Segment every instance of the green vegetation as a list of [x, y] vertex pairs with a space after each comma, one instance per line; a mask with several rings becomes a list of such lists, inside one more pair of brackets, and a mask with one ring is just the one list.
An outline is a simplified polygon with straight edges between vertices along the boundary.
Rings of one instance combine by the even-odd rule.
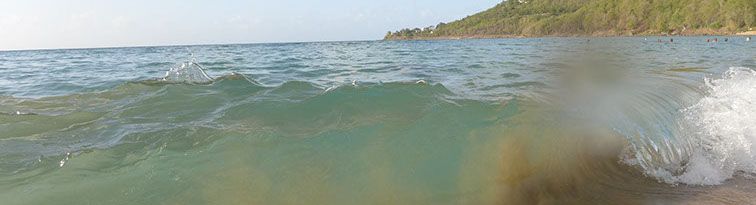
[[756, 0], [509, 0], [501, 3], [487, 10], [447, 24], [443, 23], [425, 28], [405, 29], [387, 33], [384, 40], [401, 39], [460, 38], [558, 36], [606, 36], [629, 35], [695, 35], [728, 34], [748, 29], [756, 24]]

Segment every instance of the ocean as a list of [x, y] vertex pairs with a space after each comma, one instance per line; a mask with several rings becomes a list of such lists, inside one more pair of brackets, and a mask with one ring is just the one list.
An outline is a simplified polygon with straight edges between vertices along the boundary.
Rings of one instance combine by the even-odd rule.
[[756, 42], [746, 42], [744, 37], [719, 36], [720, 42], [705, 42], [715, 37], [667, 37], [544, 38], [290, 43], [0, 51], [0, 204], [756, 204]]

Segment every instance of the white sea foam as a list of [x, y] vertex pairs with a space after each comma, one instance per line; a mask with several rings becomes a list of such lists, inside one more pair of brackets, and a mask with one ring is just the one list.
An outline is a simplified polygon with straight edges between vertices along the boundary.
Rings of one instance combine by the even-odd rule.
[[748, 68], [734, 67], [725, 72], [720, 79], [705, 79], [707, 92], [705, 96], [692, 106], [684, 110], [685, 120], [692, 125], [689, 138], [695, 149], [690, 157], [683, 173], [675, 175], [661, 170], [651, 171], [651, 174], [668, 183], [679, 183], [703, 185], [712, 185], [719, 184], [739, 173], [748, 176], [756, 175], [756, 72]]
[[166, 74], [161, 80], [166, 82], [175, 83], [184, 83], [205, 84], [212, 83], [213, 79], [196, 63], [193, 61], [189, 61], [191, 62], [185, 63], [178, 67], [170, 69]]

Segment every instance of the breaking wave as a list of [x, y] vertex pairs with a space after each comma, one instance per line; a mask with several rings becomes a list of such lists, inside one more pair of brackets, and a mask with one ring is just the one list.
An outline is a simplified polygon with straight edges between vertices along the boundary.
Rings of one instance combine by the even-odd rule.
[[756, 73], [752, 69], [741, 67], [732, 67], [720, 77], [706, 78], [699, 97], [689, 106], [678, 109], [673, 108], [684, 104], [674, 104], [674, 100], [658, 102], [646, 110], [653, 110], [662, 107], [672, 107], [655, 112], [655, 117], [647, 117], [644, 122], [629, 123], [636, 126], [630, 129], [615, 129], [626, 137], [631, 141], [630, 152], [625, 154], [623, 161], [628, 164], [639, 166], [647, 175], [666, 183], [675, 184], [715, 185], [720, 184], [740, 173], [745, 177], [752, 177], [756, 172], [756, 145], [756, 88]]
[[718, 184], [733, 177], [738, 172], [748, 175], [756, 174], [756, 133], [756, 73], [752, 69], [740, 67], [734, 67], [725, 72], [720, 79], [705, 79], [706, 95], [694, 105], [684, 110], [684, 119], [693, 126], [689, 133], [693, 151], [684, 173], [678, 176], [667, 176], [663, 177], [666, 181], [679, 182], [691, 184]]
[[207, 84], [212, 83], [214, 79], [205, 72], [200, 65], [196, 63], [192, 59], [192, 61], [185, 63], [181, 64], [179, 67], [173, 68], [166, 72], [166, 75], [159, 80], [163, 82], [174, 83], [182, 83], [203, 84]]

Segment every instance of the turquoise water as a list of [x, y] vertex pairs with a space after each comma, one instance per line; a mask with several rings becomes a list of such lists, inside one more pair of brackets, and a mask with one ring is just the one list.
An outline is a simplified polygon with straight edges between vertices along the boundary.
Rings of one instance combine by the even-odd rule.
[[728, 42], [706, 43], [707, 37], [679, 37], [672, 43], [659, 43], [651, 36], [648, 41], [638, 38], [581, 38], [551, 38], [298, 43], [115, 48], [0, 52], [0, 154], [0, 200], [5, 204], [539, 204], [601, 204], [621, 202], [631, 204], [749, 203], [756, 200], [756, 108], [756, 46], [742, 37], [730, 37]]

